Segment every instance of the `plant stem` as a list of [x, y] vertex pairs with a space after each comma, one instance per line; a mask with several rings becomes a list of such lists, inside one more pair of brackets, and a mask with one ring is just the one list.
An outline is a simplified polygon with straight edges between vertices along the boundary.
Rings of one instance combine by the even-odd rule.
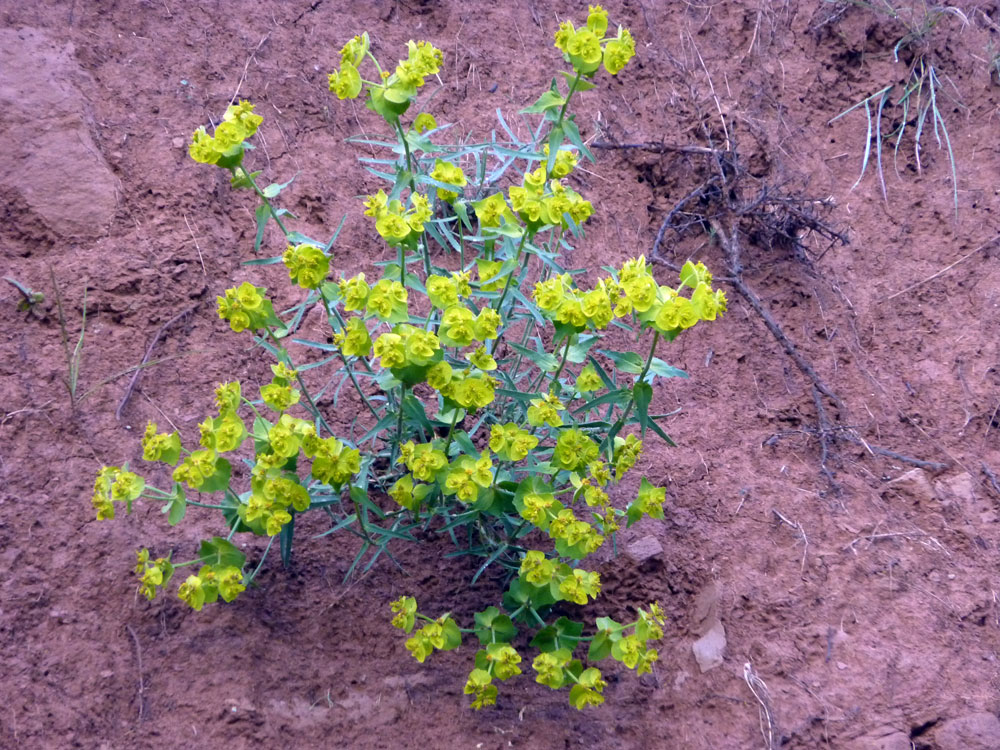
[[[401, 144], [403, 145], [406, 164], [406, 168], [409, 178], [412, 193], [417, 193], [418, 191], [416, 179], [413, 170], [412, 156], [406, 136], [401, 124], [398, 119], [394, 122]], [[426, 237], [422, 235], [420, 243], [422, 251], [425, 275], [429, 276], [431, 272], [429, 253], [429, 249], [426, 241]], [[401, 267], [404, 266], [404, 261], [401, 257]]]
[[211, 504], [206, 504], [191, 500], [186, 500], [186, 505], [204, 508], [221, 510], [225, 510], [228, 508], [226, 506]]
[[[320, 412], [305, 383], [300, 373], [296, 370], [295, 374], [297, 382], [320, 426], [324, 427], [332, 437], [335, 433]], [[279, 360], [281, 354], [288, 361], [288, 365], [294, 370], [294, 365], [284, 347], [283, 347], [269, 326], [266, 330], [272, 342], [279, 350]]]
[[454, 431], [458, 418], [459, 410], [455, 409], [448, 434], [446, 440], [444, 451], [446, 458], [448, 455], [448, 451], [452, 442]]
[[264, 194], [248, 171], [241, 164], [238, 168], [246, 178], [254, 191], [266, 206], [268, 207], [270, 216], [274, 219], [279, 228], [287, 238], [290, 233], [285, 226], [276, 212], [268, 197]]
[[[508, 276], [502, 293], [495, 308], [497, 312], [502, 314], [501, 309], [512, 284], [515, 273], [521, 269], [512, 269]], [[528, 235], [527, 229], [522, 235], [515, 257], [515, 263], [519, 263]], [[494, 352], [496, 347], [494, 345]]]
[[403, 405], [406, 395], [406, 385], [401, 385], [400, 397], [397, 415], [396, 432], [396, 438], [393, 442], [392, 458], [390, 465], [395, 463], [397, 457], [398, 457], [402, 441], [403, 419]]
[[276, 536], [271, 536], [267, 546], [258, 564], [246, 581], [246, 585], [249, 585], [255, 578], [261, 569], [265, 560], [266, 560], [267, 556]]
[[[644, 366], [635, 384], [642, 383], [650, 367], [660, 335], [658, 330], [654, 336], [650, 350]], [[635, 402], [634, 393], [622, 414], [611, 431], [615, 433], [623, 427], [627, 418], [630, 413]]]

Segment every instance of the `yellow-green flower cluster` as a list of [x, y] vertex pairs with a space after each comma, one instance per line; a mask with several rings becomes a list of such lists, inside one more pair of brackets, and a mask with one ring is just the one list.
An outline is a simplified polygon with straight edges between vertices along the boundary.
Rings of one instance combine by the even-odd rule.
[[[528, 226], [536, 231], [545, 225], [560, 226], [565, 230], [569, 225], [568, 216], [576, 226], [583, 223], [594, 213], [592, 204], [571, 188], [565, 187], [559, 179], [548, 180], [548, 190], [546, 190], [546, 166], [542, 165], [533, 171], [525, 174], [522, 186], [513, 186], [507, 189], [511, 207]], [[560, 151], [556, 158], [556, 165], [561, 171], [569, 169], [568, 164], [575, 164], [574, 157], [560, 161], [561, 155], [570, 151]]]
[[[727, 309], [724, 291], [711, 289], [712, 277], [703, 264], [686, 263], [681, 272], [679, 289], [658, 285], [643, 255], [624, 263], [617, 276], [600, 279], [591, 291], [576, 289], [569, 274], [557, 275], [536, 284], [533, 297], [536, 305], [545, 315], [558, 322], [582, 330], [587, 327], [603, 331], [613, 319], [634, 314], [642, 322], [663, 333], [674, 332], [691, 327], [701, 320], [713, 320]], [[690, 298], [681, 295], [680, 290], [687, 286], [693, 290]], [[591, 376], [590, 383], [597, 385], [595, 378]]]
[[600, 575], [595, 572], [576, 569], [552, 559], [548, 559], [542, 551], [530, 550], [523, 556], [518, 577], [532, 585], [541, 587], [554, 583], [562, 599], [580, 604], [586, 604], [588, 599], [595, 600], [601, 591]]
[[[555, 161], [549, 176], [556, 179], [561, 179], [569, 175], [579, 162], [579, 156], [575, 150], [567, 148], [560, 148], [556, 154]], [[546, 164], [550, 153], [550, 145], [547, 143], [543, 145], [543, 154], [546, 158]]]
[[292, 381], [297, 379], [295, 370], [288, 367], [282, 362], [271, 366], [273, 377], [271, 382], [260, 388], [260, 395], [265, 404], [275, 411], [282, 413], [298, 403], [301, 395], [299, 391], [291, 386]]
[[229, 322], [233, 332], [240, 332], [247, 329], [255, 330], [263, 328], [273, 315], [273, 310], [270, 301], [266, 299], [266, 289], [262, 287], [257, 287], [247, 282], [242, 282], [239, 287], [227, 289], [222, 297], [217, 297], [218, 317]]
[[615, 470], [615, 480], [617, 481], [634, 466], [642, 451], [642, 441], [631, 434], [624, 438], [616, 435], [614, 443], [613, 462]]
[[550, 391], [543, 398], [531, 399], [527, 412], [527, 421], [533, 426], [540, 426], [544, 424], [554, 427], [561, 427], [563, 422], [559, 412], [565, 410], [565, 405]]
[[97, 520], [110, 520], [115, 518], [114, 502], [126, 502], [127, 511], [131, 511], [131, 503], [141, 495], [145, 487], [145, 482], [143, 478], [123, 468], [110, 466], [101, 466], [95, 481], [92, 502], [93, 506], [97, 512], [96, 516]]
[[643, 476], [636, 499], [628, 508], [629, 523], [634, 523], [640, 516], [645, 515], [654, 519], [664, 519], [663, 505], [665, 501], [665, 488], [655, 487]]
[[448, 465], [448, 460], [444, 452], [436, 447], [433, 443], [426, 443], [416, 444], [412, 441], [408, 441], [400, 447], [400, 456], [397, 462], [404, 464], [409, 471], [418, 479], [425, 482], [433, 481], [438, 473]]
[[400, 629], [409, 634], [414, 627], [417, 608], [417, 603], [414, 597], [403, 596], [399, 599], [391, 603], [391, 611], [395, 614], [391, 622], [392, 626]]
[[638, 674], [648, 673], [652, 671], [652, 665], [658, 660], [658, 650], [649, 647], [649, 642], [662, 639], [664, 618], [658, 604], [654, 602], [650, 607], [648, 612], [642, 608], [638, 608], [639, 617], [631, 634], [626, 636], [623, 631], [624, 627], [607, 618], [600, 618], [597, 622], [605, 627], [598, 633], [597, 638], [605, 638], [611, 642], [610, 655], [630, 669], [635, 669]]
[[414, 484], [412, 474], [406, 474], [395, 482], [390, 488], [388, 494], [396, 503], [412, 512], [418, 512], [423, 501], [431, 491], [432, 486], [428, 484]]
[[417, 133], [422, 134], [426, 132], [437, 128], [437, 124], [436, 120], [432, 114], [426, 112], [422, 112], [413, 120], [413, 128]]
[[494, 378], [485, 374], [472, 374], [470, 370], [458, 373], [452, 373], [447, 383], [438, 388], [439, 392], [445, 397], [467, 410], [476, 410], [486, 407], [495, 400], [495, 391], [498, 381]]
[[167, 558], [160, 558], [150, 561], [148, 549], [143, 548], [137, 551], [137, 564], [135, 570], [140, 579], [139, 592], [151, 601], [156, 595], [159, 589], [165, 587], [174, 573], [174, 567]]
[[361, 91], [362, 81], [358, 69], [369, 50], [369, 38], [366, 31], [362, 35], [354, 37], [345, 44], [341, 51], [341, 68], [328, 76], [329, 89], [337, 95], [339, 99], [356, 98]]
[[341, 352], [346, 356], [368, 357], [372, 350], [372, 342], [369, 331], [360, 317], [351, 317], [346, 322], [345, 330], [336, 333], [333, 337], [333, 343], [340, 348]]
[[[574, 662], [571, 650], [566, 647], [557, 650], [541, 653], [534, 659], [533, 666], [536, 673], [536, 681], [556, 690], [569, 682], [573, 685], [570, 692], [570, 703], [580, 711], [588, 705], [601, 705], [604, 700], [602, 693], [606, 685], [599, 670], [593, 667], [581, 671], [580, 662]], [[574, 671], [580, 671], [579, 676], [574, 676]]]
[[410, 197], [411, 206], [407, 209], [399, 199], [389, 200], [383, 190], [379, 190], [376, 194], [368, 197], [365, 202], [365, 215], [375, 218], [375, 228], [389, 245], [395, 247], [414, 240], [424, 231], [424, 223], [431, 219], [432, 213], [427, 198], [419, 193], [412, 193]]
[[349, 279], [342, 278], [338, 283], [339, 292], [346, 312], [356, 312], [365, 310], [370, 292], [370, 288], [365, 279], [365, 274], [362, 272]]
[[598, 445], [582, 431], [574, 427], [560, 432], [552, 458], [552, 463], [559, 468], [571, 471], [576, 471], [578, 467], [586, 465], [598, 458], [599, 452]]
[[447, 494], [454, 494], [461, 502], [470, 503], [476, 500], [481, 489], [487, 488], [493, 484], [493, 465], [488, 451], [483, 451], [478, 459], [467, 455], [458, 456], [450, 465], [443, 484], [443, 491]]
[[179, 597], [195, 610], [199, 611], [205, 604], [217, 601], [220, 596], [227, 602], [233, 601], [246, 587], [242, 571], [234, 566], [218, 565], [214, 566], [203, 566], [196, 575], [190, 575], [179, 588]]
[[501, 460], [516, 462], [522, 461], [539, 443], [539, 438], [527, 431], [522, 429], [512, 422], [501, 425], [497, 424], [491, 427], [489, 447]]
[[574, 287], [569, 274], [560, 274], [535, 284], [534, 299], [536, 304], [542, 312], [557, 322], [582, 330], [589, 326], [597, 330], [605, 329], [613, 318], [610, 290], [611, 280], [601, 279], [595, 288], [585, 292]]
[[329, 273], [329, 257], [317, 246], [305, 243], [294, 246], [289, 246], [282, 257], [283, 262], [288, 269], [291, 281], [306, 289], [315, 289], [320, 285]]
[[600, 5], [590, 6], [586, 26], [578, 29], [569, 21], [563, 22], [555, 35], [555, 46], [563, 52], [566, 60], [571, 63], [576, 71], [587, 76], [592, 76], [603, 62], [605, 68], [611, 75], [616, 75], [635, 54], [634, 41], [629, 31], [619, 26], [617, 35], [612, 37], [606, 36], [608, 25], [608, 15]]
[[565, 508], [551, 492], [526, 492], [521, 502], [520, 515], [539, 529], [546, 531], [551, 538], [561, 543], [556, 546], [566, 553], [573, 552], [578, 559], [597, 550], [604, 543], [604, 538], [590, 523], [578, 519], [570, 508]]
[[471, 706], [477, 710], [496, 703], [497, 687], [491, 683], [494, 678], [502, 681], [523, 673], [519, 666], [522, 660], [515, 648], [508, 643], [493, 642], [477, 652], [475, 660], [476, 667], [471, 671], [464, 689], [464, 694], [474, 696]]
[[600, 376], [592, 364], [587, 364], [581, 371], [577, 377], [575, 384], [576, 390], [581, 393], [591, 393], [600, 390], [604, 387], [604, 383]]
[[441, 348], [437, 334], [406, 324], [394, 326], [391, 332], [383, 334], [374, 342], [373, 353], [380, 358], [381, 367], [392, 370], [412, 366], [421, 367], [430, 363]]
[[296, 475], [285, 475], [252, 480], [252, 491], [247, 503], [244, 519], [248, 524], [261, 523], [267, 535], [272, 536], [280, 533], [283, 526], [291, 520], [290, 507], [297, 512], [304, 512], [310, 506], [310, 498], [307, 490], [298, 481]]
[[462, 169], [458, 165], [436, 158], [434, 167], [430, 174], [431, 178], [437, 181], [454, 187], [454, 191], [438, 186], [436, 193], [438, 199], [450, 203], [458, 199], [463, 189], [467, 184], [467, 179]]
[[517, 220], [507, 203], [502, 193], [496, 193], [472, 203], [480, 228], [498, 228], [503, 223], [517, 225]]
[[[216, 402], [220, 413], [215, 417], [208, 417], [199, 425], [200, 437], [200, 444], [204, 449], [218, 454], [233, 451], [240, 447], [248, 434], [243, 421], [238, 415], [237, 410], [240, 404], [241, 397], [239, 381], [219, 385], [216, 389]], [[155, 425], [150, 424], [155, 432]], [[147, 427], [148, 435], [151, 427]]]
[[142, 441], [143, 459], [147, 461], [161, 461], [170, 465], [175, 465], [179, 459], [181, 448], [180, 436], [176, 431], [170, 434], [157, 433], [157, 424], [149, 420]]
[[329, 75], [329, 88], [341, 99], [356, 98], [360, 93], [364, 84], [368, 82], [369, 106], [388, 120], [396, 121], [406, 110], [427, 77], [437, 74], [443, 61], [443, 53], [429, 43], [408, 41], [408, 58], [399, 62], [393, 75], [379, 69], [381, 81], [377, 84], [364, 81], [361, 77], [359, 68], [365, 56], [370, 56], [368, 35], [365, 33], [350, 40], [342, 49], [340, 69]]
[[215, 129], [213, 136], [209, 136], [204, 127], [199, 127], [194, 133], [188, 150], [191, 158], [200, 163], [209, 163], [232, 169], [239, 165], [243, 154], [243, 141], [255, 134], [263, 118], [253, 113], [254, 107], [250, 102], [241, 100], [237, 105], [229, 105], [222, 121]]
[[[366, 311], [368, 315], [373, 315], [386, 322], [393, 323], [408, 320], [409, 316], [407, 304], [408, 300], [408, 293], [404, 286], [397, 280], [383, 278], [374, 285], [368, 293], [366, 299]], [[361, 290], [360, 284], [355, 289], [355, 294], [359, 294]]]
[[387, 86], [390, 90], [395, 86], [414, 90], [423, 86], [427, 77], [438, 74], [443, 63], [443, 53], [428, 42], [423, 41], [417, 42], [411, 40], [407, 43], [408, 55], [406, 60], [400, 60], [395, 71], [396, 82], [393, 82], [391, 77], [387, 82]]
[[192, 452], [173, 470], [172, 477], [175, 482], [185, 482], [190, 489], [198, 490], [202, 488], [208, 480], [215, 476], [219, 467], [220, 458], [214, 449], [206, 449]]
[[441, 320], [439, 334], [443, 345], [453, 347], [462, 347], [469, 346], [473, 341], [482, 342], [497, 338], [501, 320], [499, 314], [491, 308], [485, 306], [476, 315], [467, 307], [460, 305], [452, 305], [444, 310]]
[[453, 272], [447, 277], [434, 274], [427, 277], [426, 284], [427, 296], [434, 307], [441, 310], [457, 305], [461, 298], [471, 295], [471, 286], [469, 282], [470, 277], [467, 271]]
[[461, 645], [461, 633], [456, 623], [446, 615], [437, 620], [430, 622], [415, 633], [406, 642], [406, 647], [418, 662], [422, 662], [435, 650], [452, 650]]
[[360, 469], [361, 465], [360, 451], [356, 448], [350, 448], [341, 441], [333, 437], [321, 439], [315, 436], [314, 428], [310, 425], [304, 429], [303, 451], [306, 456], [313, 459], [312, 474], [315, 479], [337, 488], [343, 487]]

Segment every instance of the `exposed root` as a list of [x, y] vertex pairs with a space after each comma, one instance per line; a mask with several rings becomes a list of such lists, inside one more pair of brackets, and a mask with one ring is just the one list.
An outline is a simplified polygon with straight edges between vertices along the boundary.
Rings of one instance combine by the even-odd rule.
[[[815, 257], [820, 258], [832, 245], [849, 243], [846, 236], [824, 220], [823, 215], [832, 206], [829, 202], [796, 195], [751, 176], [742, 165], [734, 142], [726, 137], [727, 149], [713, 148], [714, 141], [708, 126], [702, 129], [709, 147], [690, 147], [653, 143], [613, 144], [603, 143], [601, 147], [640, 150], [661, 153], [699, 154], [707, 157], [706, 174], [701, 184], [681, 198], [666, 214], [656, 236], [651, 253], [651, 260], [676, 272], [681, 267], [663, 250], [669, 229], [678, 237], [693, 226], [715, 237], [722, 251], [726, 275], [715, 276], [717, 280], [731, 286], [755, 313], [809, 383], [816, 416], [816, 428], [801, 431], [815, 437], [819, 444], [819, 469], [830, 488], [837, 497], [842, 491], [831, 465], [836, 457], [836, 444], [841, 441], [863, 445], [870, 454], [882, 456], [930, 470], [946, 469], [947, 464], [914, 458], [870, 444], [859, 435], [854, 427], [847, 426], [848, 410], [843, 400], [823, 379], [809, 360], [805, 357], [744, 278], [746, 264], [743, 241], [767, 248], [786, 247], [813, 272], [812, 259], [802, 240], [807, 236], [819, 236], [828, 242], [827, 247]], [[748, 182], [754, 186], [749, 198], [744, 187]], [[781, 436], [772, 436], [767, 442], [775, 441]], [[733, 129], [724, 127], [726, 134]]]

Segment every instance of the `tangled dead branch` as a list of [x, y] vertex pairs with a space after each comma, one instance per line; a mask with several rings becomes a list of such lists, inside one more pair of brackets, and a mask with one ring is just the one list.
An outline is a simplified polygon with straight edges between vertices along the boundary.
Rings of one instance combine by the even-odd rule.
[[[808, 382], [816, 415], [816, 427], [798, 431], [815, 437], [819, 445], [819, 469], [833, 493], [838, 496], [841, 490], [830, 464], [837, 459], [836, 444], [843, 442], [862, 445], [871, 455], [880, 455], [927, 469], [942, 469], [947, 465], [915, 458], [869, 444], [848, 423], [848, 408], [835, 390], [828, 385], [788, 335], [743, 276], [749, 263], [746, 246], [784, 250], [816, 276], [815, 262], [836, 244], [848, 245], [848, 236], [826, 220], [832, 208], [832, 201], [806, 197], [786, 183], [775, 185], [751, 174], [742, 161], [730, 126], [723, 121], [724, 145], [719, 145], [702, 117], [705, 146], [686, 146], [652, 142], [616, 144], [602, 140], [597, 147], [705, 158], [700, 170], [700, 183], [680, 199], [665, 214], [653, 244], [650, 260], [678, 272], [681, 264], [672, 257], [673, 241], [694, 230], [713, 236], [722, 252], [726, 275], [717, 275], [716, 280], [729, 284], [751, 308]], [[816, 237], [824, 244], [818, 252], [805, 244], [807, 236], [812, 246]], [[768, 444], [775, 444], [782, 434], [770, 437]]]

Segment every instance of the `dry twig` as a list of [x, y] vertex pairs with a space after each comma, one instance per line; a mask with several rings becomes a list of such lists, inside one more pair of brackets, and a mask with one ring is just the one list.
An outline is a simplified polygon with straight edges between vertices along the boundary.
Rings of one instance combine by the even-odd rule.
[[140, 721], [145, 718], [145, 688], [143, 664], [140, 644], [137, 635], [131, 625], [126, 624], [126, 629], [133, 641], [137, 658], [138, 678], [138, 716]]
[[117, 421], [121, 421], [121, 416], [124, 409], [130, 399], [145, 365], [147, 364], [154, 348], [166, 330], [188, 315], [195, 311], [200, 303], [196, 303], [169, 320], [160, 327], [149, 346], [140, 364], [135, 370], [124, 395], [116, 411], [115, 415]]

